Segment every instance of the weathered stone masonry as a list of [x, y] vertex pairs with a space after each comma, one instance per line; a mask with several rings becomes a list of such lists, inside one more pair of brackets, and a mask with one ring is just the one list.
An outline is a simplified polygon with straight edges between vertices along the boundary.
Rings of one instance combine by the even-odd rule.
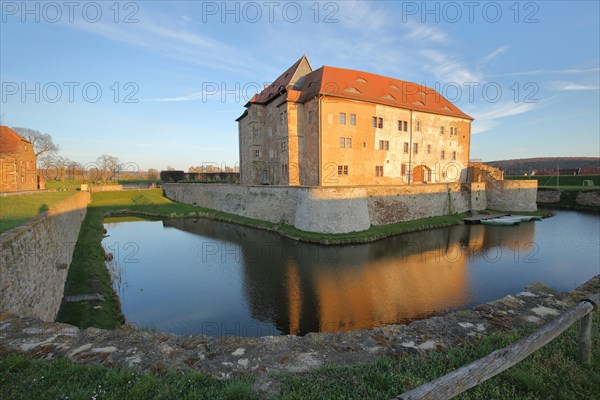
[[487, 208], [504, 211], [536, 211], [536, 195], [537, 185], [535, 181], [498, 181], [488, 185], [484, 182], [387, 186], [325, 187], [295, 187], [189, 184], [167, 184], [163, 186], [166, 196], [175, 201], [191, 204], [252, 218], [278, 223], [290, 224], [301, 230], [322, 233], [342, 233], [365, 230], [372, 225], [382, 225], [424, 218], [465, 212], [469, 210], [482, 210]]
[[64, 286], [75, 245], [77, 241], [81, 225], [85, 216], [90, 197], [89, 192], [78, 192], [78, 193], [56, 204], [47, 211], [24, 224], [0, 235], [0, 310], [17, 315], [36, 318], [46, 321], [52, 321], [56, 318], [64, 292]]

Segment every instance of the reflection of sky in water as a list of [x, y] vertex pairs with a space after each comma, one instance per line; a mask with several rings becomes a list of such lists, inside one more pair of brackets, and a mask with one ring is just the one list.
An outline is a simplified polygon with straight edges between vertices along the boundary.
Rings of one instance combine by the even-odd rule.
[[178, 333], [202, 333], [216, 335], [276, 335], [282, 333], [304, 333], [317, 330], [334, 331], [405, 322], [448, 310], [468, 307], [523, 290], [528, 283], [538, 280], [560, 290], [570, 290], [600, 272], [599, 248], [600, 220], [597, 215], [572, 212], [560, 212], [553, 218], [512, 227], [477, 226], [460, 226], [397, 236], [369, 244], [328, 247], [296, 242], [272, 233], [209, 220], [146, 221], [105, 224], [109, 235], [103, 242], [106, 250], [114, 253], [122, 275], [119, 293], [127, 320], [135, 324]]

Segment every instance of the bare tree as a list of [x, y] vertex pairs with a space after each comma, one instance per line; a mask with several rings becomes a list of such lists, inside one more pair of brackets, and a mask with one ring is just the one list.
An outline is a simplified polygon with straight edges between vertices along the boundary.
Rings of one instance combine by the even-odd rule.
[[101, 179], [114, 179], [119, 171], [119, 166], [120, 162], [118, 158], [107, 154], [103, 154], [97, 158], [96, 162], [99, 172]]
[[29, 128], [19, 127], [14, 127], [13, 130], [30, 142], [32, 143], [36, 157], [38, 157], [45, 153], [55, 153], [59, 151], [59, 146], [54, 143], [52, 138], [50, 134], [44, 134], [38, 131]]
[[151, 180], [155, 180], [159, 178], [159, 172], [157, 169], [151, 168], [147, 170], [147, 179]]

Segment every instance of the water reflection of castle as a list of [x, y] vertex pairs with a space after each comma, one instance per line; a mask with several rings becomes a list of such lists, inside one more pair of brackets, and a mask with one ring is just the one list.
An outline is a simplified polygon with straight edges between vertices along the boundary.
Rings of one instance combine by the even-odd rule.
[[[369, 244], [327, 247], [293, 241], [272, 233], [228, 224], [202, 220], [195, 220], [165, 221], [166, 225], [212, 238], [228, 252], [212, 251], [210, 256], [221, 257], [223, 262], [242, 262], [245, 296], [253, 317], [261, 321], [274, 323], [283, 333], [300, 334], [317, 331], [336, 331], [365, 328], [393, 323], [403, 323], [462, 306], [468, 303], [469, 289], [468, 265], [470, 258], [480, 254], [491, 259], [505, 255], [517, 243], [522, 248], [533, 242], [535, 225], [530, 223], [511, 228], [467, 225], [397, 236]], [[232, 253], [233, 247], [238, 253], [236, 258]]]

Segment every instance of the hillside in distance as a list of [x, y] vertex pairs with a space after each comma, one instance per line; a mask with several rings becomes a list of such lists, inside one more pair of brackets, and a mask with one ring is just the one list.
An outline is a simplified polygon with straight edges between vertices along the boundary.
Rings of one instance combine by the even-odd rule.
[[490, 161], [486, 161], [485, 164], [499, 168], [509, 175], [516, 174], [520, 174], [532, 171], [554, 171], [560, 168], [560, 170], [587, 168], [600, 168], [600, 157], [539, 157], [537, 158], [530, 158]]

